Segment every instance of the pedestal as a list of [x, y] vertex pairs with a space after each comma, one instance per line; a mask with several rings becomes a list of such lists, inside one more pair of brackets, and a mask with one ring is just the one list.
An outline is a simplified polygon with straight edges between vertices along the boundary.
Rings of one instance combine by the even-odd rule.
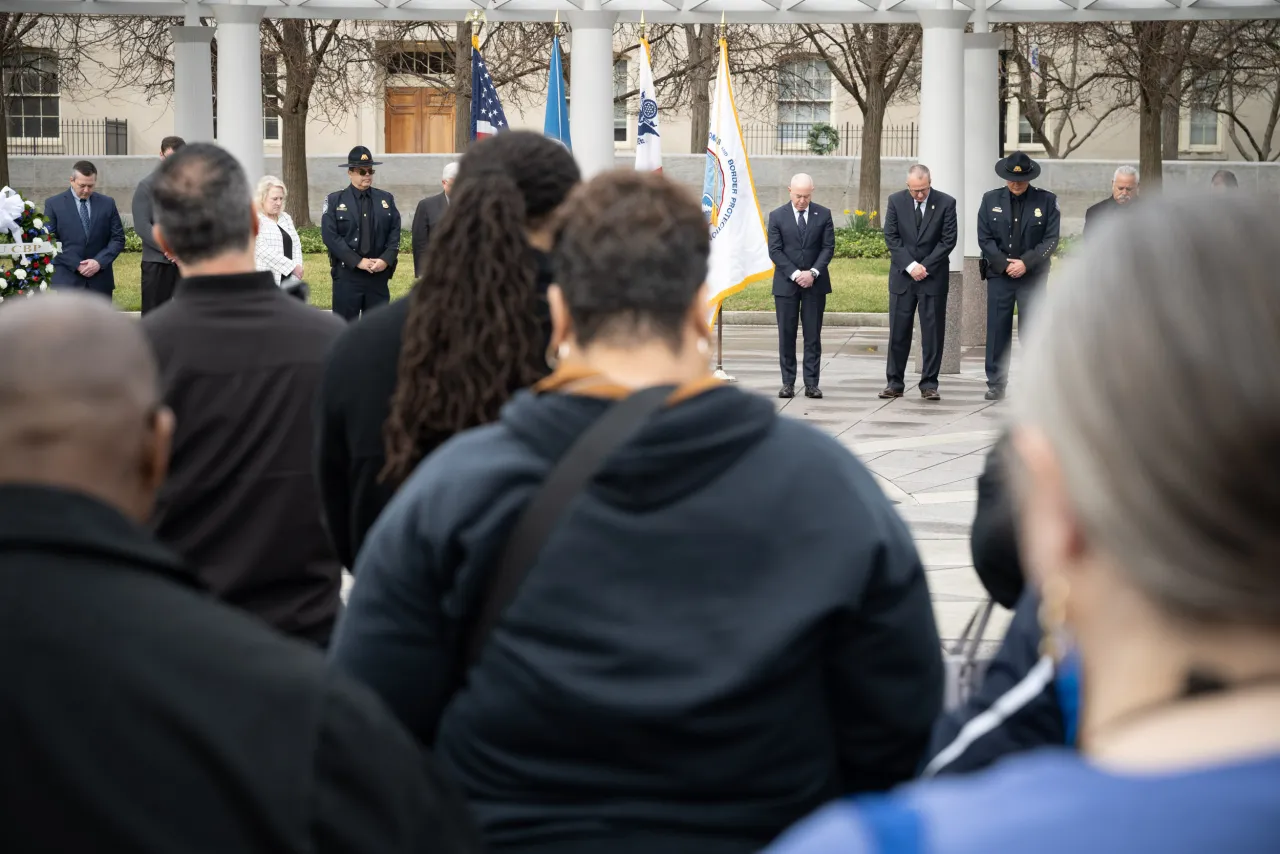
[[598, 0], [588, 0], [584, 4], [585, 11], [567, 15], [572, 26], [571, 39], [570, 125], [574, 154], [585, 181], [601, 172], [613, 169], [615, 165], [615, 152], [613, 132], [613, 27], [618, 14], [591, 11], [590, 7], [600, 8]]
[[[949, 276], [949, 289], [945, 323], [945, 334], [940, 374], [959, 374], [961, 370], [961, 359], [963, 343], [962, 329], [966, 300], [962, 273], [953, 271]], [[918, 375], [923, 369], [923, 359], [919, 321], [917, 314], [914, 327], [912, 345], [913, 369]]]
[[961, 342], [964, 347], [980, 347], [985, 345], [986, 337], [987, 284], [979, 273], [979, 260], [975, 258], [966, 258], [964, 264], [962, 290], [964, 294], [963, 301]]
[[994, 164], [1002, 155], [1002, 130], [999, 126], [999, 96], [998, 73], [999, 51], [1004, 43], [1004, 34], [984, 32], [964, 35], [965, 165], [964, 173], [965, 191], [969, 206], [960, 222], [961, 243], [964, 249], [964, 305], [961, 340], [965, 347], [976, 347], [985, 345], [986, 329], [986, 282], [978, 275], [978, 260], [981, 254], [977, 239], [977, 204], [985, 192], [999, 185], [1000, 181], [993, 171]]

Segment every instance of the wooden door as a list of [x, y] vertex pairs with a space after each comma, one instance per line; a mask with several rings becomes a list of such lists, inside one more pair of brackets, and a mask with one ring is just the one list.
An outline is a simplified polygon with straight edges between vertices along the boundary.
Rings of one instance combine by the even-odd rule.
[[453, 93], [430, 87], [387, 87], [385, 95], [386, 112], [385, 121], [385, 152], [390, 153], [450, 153], [454, 151], [454, 138], [455, 109]]

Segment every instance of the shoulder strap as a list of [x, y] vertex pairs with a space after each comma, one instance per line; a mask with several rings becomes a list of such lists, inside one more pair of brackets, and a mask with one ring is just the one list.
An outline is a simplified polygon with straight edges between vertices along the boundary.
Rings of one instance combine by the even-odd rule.
[[507, 541], [495, 574], [488, 580], [477, 617], [469, 626], [464, 637], [463, 673], [476, 662], [489, 636], [535, 561], [543, 545], [571, 502], [586, 488], [610, 454], [635, 435], [653, 413], [660, 409], [674, 390], [670, 385], [641, 390], [614, 404], [579, 437], [556, 465], [520, 515]]
[[879, 795], [859, 798], [853, 802], [859, 822], [866, 831], [870, 841], [869, 854], [925, 854], [925, 842], [921, 817], [918, 812], [905, 802], [901, 796]]

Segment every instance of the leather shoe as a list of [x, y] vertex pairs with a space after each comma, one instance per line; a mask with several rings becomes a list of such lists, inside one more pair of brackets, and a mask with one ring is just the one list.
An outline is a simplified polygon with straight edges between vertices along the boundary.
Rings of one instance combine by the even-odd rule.
[[783, 385], [778, 394], [778, 397], [782, 399], [789, 399], [794, 397], [794, 389], [792, 385]]
[[940, 396], [937, 390], [932, 388], [927, 389], [921, 389], [921, 395], [924, 400], [932, 401], [936, 401], [940, 400]]
[[823, 394], [819, 387], [805, 387], [805, 396], [808, 398], [819, 399], [823, 399]]
[[984, 397], [989, 401], [997, 401], [1005, 399], [1005, 392], [1003, 389], [991, 388], [986, 393]]
[[877, 395], [881, 399], [895, 399], [903, 396], [903, 391], [887, 387]]

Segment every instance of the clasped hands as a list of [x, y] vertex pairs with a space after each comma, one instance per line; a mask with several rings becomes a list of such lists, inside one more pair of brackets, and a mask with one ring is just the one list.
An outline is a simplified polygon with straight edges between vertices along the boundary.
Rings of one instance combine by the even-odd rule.
[[388, 266], [386, 262], [379, 258], [367, 258], [361, 260], [357, 266], [357, 268], [370, 273], [377, 273], [387, 269]]
[[799, 287], [806, 288], [812, 287], [815, 282], [815, 278], [811, 271], [800, 271], [796, 277], [795, 282]]
[[918, 282], [921, 281], [929, 275], [927, 270], [923, 264], [917, 262], [914, 268], [910, 273], [913, 279]]
[[1019, 259], [1010, 259], [1006, 268], [1006, 275], [1015, 278], [1019, 278], [1026, 274], [1026, 266], [1024, 262]]
[[78, 273], [85, 277], [91, 277], [97, 274], [101, 269], [101, 265], [95, 260], [91, 259], [87, 259], [80, 262], [77, 268]]

